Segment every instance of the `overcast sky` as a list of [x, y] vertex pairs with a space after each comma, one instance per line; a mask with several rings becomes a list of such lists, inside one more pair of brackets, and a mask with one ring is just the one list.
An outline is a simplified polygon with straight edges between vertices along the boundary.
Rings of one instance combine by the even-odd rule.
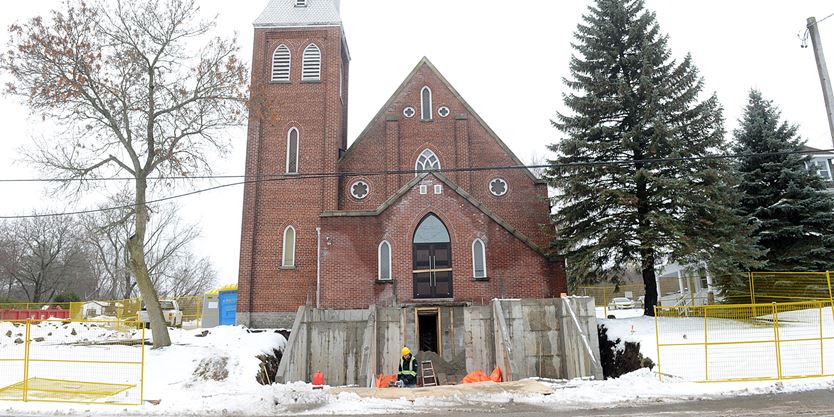
[[[355, 139], [423, 55], [428, 57], [473, 107], [524, 162], [534, 155], [546, 156], [546, 146], [560, 138], [549, 122], [561, 108], [562, 78], [568, 75], [572, 33], [590, 1], [582, 0], [342, 0], [342, 15], [352, 58], [350, 79], [349, 142]], [[693, 1], [646, 0], [647, 8], [656, 11], [662, 30], [670, 36], [670, 45], [676, 58], [691, 53], [706, 82], [707, 92], [715, 91], [725, 109], [728, 132], [735, 128], [750, 88], [756, 88], [782, 108], [785, 119], [800, 125], [799, 131], [812, 147], [832, 148], [812, 49], [801, 49], [799, 37], [809, 16], [824, 17], [834, 12], [832, 0], [705, 0]], [[218, 271], [221, 284], [237, 280], [242, 187], [233, 187], [179, 200], [186, 221], [199, 223], [204, 231], [195, 251], [211, 258]], [[0, 178], [38, 177], [39, 173], [19, 162], [18, 148], [27, 146], [33, 137], [49, 134], [37, 116], [33, 117], [12, 98], [0, 96], [2, 127], [0, 135]], [[218, 30], [225, 35], [239, 34], [243, 58], [250, 62], [253, 32], [251, 23], [266, 5], [267, 0], [226, 1], [198, 0], [207, 15], [218, 14]], [[66, 198], [54, 198], [41, 185], [0, 183], [0, 216], [67, 208]], [[58, 0], [5, 2], [0, 19], [0, 43], [5, 51], [8, 38], [5, 28], [11, 23], [42, 14], [62, 3]], [[235, 147], [229, 158], [216, 164], [216, 174], [243, 174], [244, 165], [245, 129], [230, 132]], [[829, 67], [834, 67], [834, 17], [820, 24], [823, 44], [828, 47]], [[208, 182], [194, 184], [199, 188], [212, 185]]]

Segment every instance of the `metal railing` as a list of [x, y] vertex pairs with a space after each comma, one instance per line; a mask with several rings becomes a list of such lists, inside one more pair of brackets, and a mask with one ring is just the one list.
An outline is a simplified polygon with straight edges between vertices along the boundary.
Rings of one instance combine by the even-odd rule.
[[142, 405], [143, 387], [145, 331], [137, 323], [109, 321], [29, 320], [9, 321], [0, 321], [0, 337], [4, 338], [0, 343], [0, 400], [7, 401], [42, 402], [59, 402], [89, 404]]
[[675, 377], [701, 382], [756, 380], [776, 380], [828, 376], [834, 376], [834, 313], [830, 300], [783, 303], [732, 305], [682, 306], [657, 306], [655, 312], [658, 375], [660, 379]]

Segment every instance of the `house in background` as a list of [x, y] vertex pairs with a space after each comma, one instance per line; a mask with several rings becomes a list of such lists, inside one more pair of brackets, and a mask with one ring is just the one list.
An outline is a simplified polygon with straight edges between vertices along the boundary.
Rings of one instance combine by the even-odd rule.
[[[834, 153], [817, 153], [812, 155], [811, 160], [806, 164], [809, 170], [815, 173], [826, 181], [829, 191], [834, 193]], [[822, 150], [812, 147], [804, 146], [804, 150], [817, 152], [821, 152]]]

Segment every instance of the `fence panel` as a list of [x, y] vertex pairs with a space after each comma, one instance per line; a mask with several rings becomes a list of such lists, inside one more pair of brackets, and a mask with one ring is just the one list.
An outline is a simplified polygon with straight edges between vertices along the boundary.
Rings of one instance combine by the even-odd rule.
[[671, 376], [701, 382], [722, 381], [787, 379], [834, 375], [834, 317], [830, 302], [811, 301], [807, 302], [686, 307], [656, 307], [656, 320], [659, 378]]
[[[19, 321], [0, 321], [0, 387], [6, 387], [21, 381], [24, 375], [25, 367], [26, 351], [25, 340], [27, 340], [27, 326], [25, 320]], [[16, 392], [0, 390], [0, 400], [15, 401], [24, 401], [23, 392]]]
[[14, 346], [4, 345], [0, 357], [9, 361], [0, 361], [0, 400], [130, 405], [141, 405], [143, 392], [144, 352], [145, 332], [134, 323], [118, 321], [52, 321], [0, 322], [0, 328], [11, 328], [14, 335], [24, 334]]

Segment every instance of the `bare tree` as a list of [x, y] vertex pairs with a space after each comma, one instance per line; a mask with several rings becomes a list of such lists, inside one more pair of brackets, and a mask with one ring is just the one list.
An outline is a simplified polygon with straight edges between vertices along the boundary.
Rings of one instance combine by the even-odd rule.
[[5, 224], [4, 231], [8, 239], [13, 241], [13, 250], [5, 253], [0, 264], [0, 269], [14, 281], [8, 287], [9, 296], [18, 294], [33, 302], [48, 302], [57, 294], [71, 290], [74, 286], [83, 281], [85, 276], [89, 271], [89, 264], [81, 242], [77, 239], [78, 233], [78, 224], [71, 220], [46, 217], [40, 218], [22, 219]]
[[[158, 206], [153, 217], [149, 222], [144, 246], [148, 269], [152, 282], [158, 293], [168, 296], [195, 295], [201, 289], [210, 289], [217, 275], [193, 273], [206, 267], [208, 271], [213, 271], [210, 262], [206, 259], [196, 259], [190, 252], [190, 246], [200, 235], [200, 229], [195, 225], [185, 223], [178, 215], [176, 204], [166, 204]], [[133, 297], [137, 283], [128, 265], [127, 239], [134, 234], [132, 219], [126, 219], [117, 211], [103, 211], [86, 216], [84, 222], [87, 243], [94, 249], [96, 270], [99, 277], [99, 293], [101, 298], [116, 299]], [[120, 194], [105, 204], [112, 206], [120, 206], [128, 196]]]
[[155, 348], [170, 345], [170, 339], [150, 276], [144, 248], [149, 217], [148, 202], [149, 177], [173, 175], [188, 176], [211, 172], [208, 158], [212, 152], [227, 153], [228, 139], [224, 135], [228, 127], [240, 125], [244, 122], [247, 68], [237, 57], [238, 49], [237, 38], [208, 37], [215, 24], [198, 20], [199, 10], [194, 0], [149, 0], [102, 2], [88, 5], [80, 0], [67, 0], [63, 11], [52, 11], [49, 19], [38, 17], [10, 28], [10, 48], [0, 63], [14, 78], [6, 91], [23, 97], [31, 110], [60, 124], [65, 132], [40, 142], [28, 156], [47, 171], [68, 179], [83, 179], [129, 175], [133, 180], [134, 232], [127, 244], [132, 271], [149, 312]]

